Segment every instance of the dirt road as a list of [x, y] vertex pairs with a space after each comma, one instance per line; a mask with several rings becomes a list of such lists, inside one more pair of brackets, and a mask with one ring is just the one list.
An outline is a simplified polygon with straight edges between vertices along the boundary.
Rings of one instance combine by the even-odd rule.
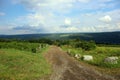
[[51, 46], [49, 50], [48, 51], [45, 56], [48, 62], [52, 65], [53, 71], [53, 72], [50, 77], [49, 79], [52, 80], [116, 80], [112, 77], [107, 75], [104, 75], [89, 67], [84, 65], [80, 64], [80, 62], [74, 59], [67, 55], [67, 53], [66, 53], [62, 50], [61, 49], [61, 48], [55, 46]]

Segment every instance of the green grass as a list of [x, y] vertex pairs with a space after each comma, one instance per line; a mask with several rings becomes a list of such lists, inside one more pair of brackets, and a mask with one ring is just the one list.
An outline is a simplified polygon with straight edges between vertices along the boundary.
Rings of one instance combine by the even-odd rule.
[[22, 51], [15, 49], [0, 49], [0, 80], [33, 80], [40, 79], [42, 77], [51, 73], [50, 65], [48, 64], [43, 56], [43, 52], [47, 50], [46, 49], [42, 49], [39, 53], [34, 53], [26, 51]]
[[[79, 48], [74, 48], [66, 46], [61, 47], [63, 48], [63, 50], [67, 51], [69, 49], [71, 51], [70, 55], [73, 56], [76, 54], [81, 54], [82, 56], [85, 55], [92, 55], [94, 59], [93, 61], [84, 61], [85, 62], [96, 66], [110, 68], [120, 68], [120, 47], [98, 47], [94, 50], [89, 51], [85, 51]], [[118, 64], [112, 64], [104, 63], [104, 59], [107, 57], [109, 57], [110, 56], [118, 56], [119, 57]], [[82, 61], [81, 59], [78, 60]]]
[[39, 47], [40, 43], [36, 43], [22, 42], [16, 42], [12, 41], [14, 42], [0, 42], [0, 48], [8, 48], [8, 49], [12, 48], [20, 50], [24, 51], [22, 50], [27, 51], [32, 51], [32, 49], [37, 49], [35, 48]]

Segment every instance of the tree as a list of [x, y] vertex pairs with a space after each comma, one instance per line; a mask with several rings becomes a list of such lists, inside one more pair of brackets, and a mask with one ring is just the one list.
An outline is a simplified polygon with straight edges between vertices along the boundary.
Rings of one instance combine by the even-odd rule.
[[81, 48], [88, 51], [88, 50], [92, 50], [96, 48], [96, 45], [94, 41], [82, 41], [75, 44], [76, 49], [77, 48]]

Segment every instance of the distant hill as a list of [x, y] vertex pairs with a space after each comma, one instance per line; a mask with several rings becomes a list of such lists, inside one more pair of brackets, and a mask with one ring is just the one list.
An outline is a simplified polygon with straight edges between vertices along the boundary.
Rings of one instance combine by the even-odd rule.
[[25, 39], [23, 40], [30, 39], [35, 39], [46, 38], [55, 40], [58, 39], [74, 39], [89, 40], [93, 40], [98, 43], [102, 43], [115, 44], [120, 44], [120, 32], [103, 32], [99, 33], [61, 33], [47, 34], [30, 34], [16, 35], [0, 35], [0, 39]]

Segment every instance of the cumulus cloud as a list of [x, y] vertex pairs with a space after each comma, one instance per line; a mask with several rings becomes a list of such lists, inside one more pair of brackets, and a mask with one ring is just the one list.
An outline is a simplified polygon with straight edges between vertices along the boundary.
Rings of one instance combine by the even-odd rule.
[[16, 26], [12, 28], [13, 30], [26, 33], [36, 33], [47, 32], [48, 28], [47, 30], [48, 27], [44, 25], [46, 25], [47, 16], [42, 15], [44, 14], [35, 13], [31, 13], [24, 16], [21, 16], [16, 19], [16, 22], [20, 22], [18, 26], [17, 24]]
[[69, 25], [62, 25], [59, 27], [63, 28], [67, 28], [71, 26]]
[[95, 28], [97, 31], [98, 32], [102, 32], [115, 31], [119, 31], [120, 30], [119, 23], [117, 25], [111, 24], [98, 25], [95, 26]]
[[29, 24], [31, 26], [39, 26], [39, 24], [44, 24], [45, 22], [44, 23], [45, 19], [45, 16], [41, 14], [36, 13], [32, 14], [28, 14], [24, 16], [21, 16], [16, 19], [18, 23], [19, 22], [26, 21], [20, 24]]
[[74, 32], [80, 32], [78, 27], [73, 26], [63, 27], [59, 26], [57, 30], [58, 33], [64, 32], [62, 33]]
[[120, 31], [120, 21], [118, 24], [117, 22], [117, 26]]
[[[114, 8], [115, 4], [116, 1], [110, 0], [14, 0], [14, 3], [17, 4], [21, 4], [28, 10], [33, 13], [26, 14], [28, 15], [21, 16], [18, 18], [18, 22], [20, 22], [20, 24], [23, 24], [23, 26], [18, 26], [13, 30], [22, 30], [20, 31], [27, 30], [32, 31], [33, 28], [34, 33], [38, 28], [38, 32], [42, 30], [44, 31], [51, 32], [88, 32], [103, 31], [107, 30], [106, 31], [114, 28], [113, 25], [109, 25], [109, 29], [108, 26], [104, 24], [112, 23], [115, 19], [117, 23], [120, 19], [119, 14], [120, 11], [118, 10], [113, 12], [113, 10], [104, 12], [105, 11], [101, 11], [105, 9], [105, 8], [109, 9]], [[96, 25], [95, 26], [97, 27], [90, 27], [92, 26]], [[44, 26], [39, 26], [42, 24]], [[28, 25], [24, 25], [25, 24], [29, 24]], [[109, 4], [106, 3], [110, 2], [109, 3]], [[27, 26], [29, 27], [24, 27]], [[84, 13], [84, 17], [83, 15]], [[99, 21], [98, 19], [99, 17]], [[114, 3], [111, 3], [112, 2]], [[101, 23], [102, 22], [104, 23]], [[44, 28], [41, 28], [42, 27]]]
[[108, 15], [105, 16], [98, 19], [101, 21], [106, 22], [111, 22], [112, 18]]
[[69, 32], [79, 32], [79, 29], [76, 27], [73, 26], [71, 27], [66, 28], [66, 31]]
[[71, 19], [69, 18], [65, 18], [64, 22], [66, 26], [67, 25], [71, 25]]

